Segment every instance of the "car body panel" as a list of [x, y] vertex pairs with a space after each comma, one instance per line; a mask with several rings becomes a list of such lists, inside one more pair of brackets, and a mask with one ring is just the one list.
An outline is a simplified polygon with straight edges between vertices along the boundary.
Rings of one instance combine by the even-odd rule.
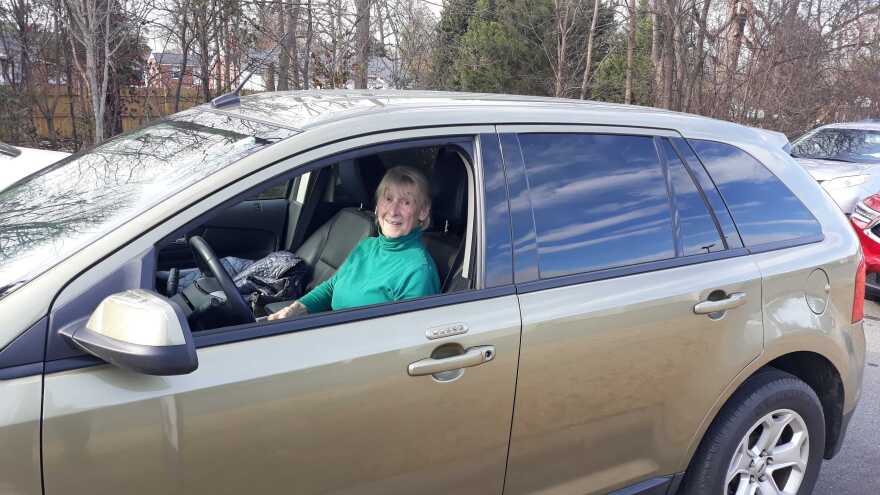
[[[603, 493], [638, 481], [682, 470], [679, 454], [688, 447], [692, 433], [715, 401], [714, 391], [722, 389], [762, 351], [761, 274], [747, 256], [733, 258], [529, 293], [520, 296], [523, 315], [523, 337], [507, 492], [519, 494], [558, 490], [562, 493]], [[717, 289], [747, 294], [747, 304], [728, 311], [719, 321], [694, 313], [693, 306]]]
[[[809, 340], [822, 335], [821, 346], [816, 350], [819, 340], [809, 346], [831, 362], [837, 369], [844, 383], [844, 413], [851, 411], [856, 405], [860, 392], [860, 380], [852, 380], [860, 374], [864, 364], [864, 346], [857, 343], [865, 338], [852, 334], [851, 322], [853, 301], [855, 290], [855, 271], [853, 267], [862, 255], [857, 251], [844, 260], [840, 258], [842, 244], [849, 244], [850, 239], [845, 243], [830, 242], [796, 247], [775, 252], [756, 255], [755, 259], [762, 272], [764, 283], [764, 320], [766, 341], [776, 346], [785, 343], [790, 352], [800, 348], [795, 342], [800, 339]], [[824, 311], [820, 314], [815, 314], [808, 305], [807, 299], [815, 289], [809, 287], [809, 277], [816, 270], [821, 270], [828, 279], [827, 288], [822, 293], [814, 295], [826, 300]], [[859, 370], [854, 376], [854, 367]], [[862, 347], [860, 354], [857, 347]]]
[[[105, 365], [56, 372], [62, 365], [81, 366], [72, 347], [46, 364], [43, 451], [45, 487], [40, 486], [39, 432], [41, 375], [0, 382], [2, 396], [22, 397], [22, 404], [0, 415], [0, 432], [22, 447], [9, 465], [0, 464], [0, 489], [8, 478], [24, 493], [166, 492], [171, 493], [295, 490], [370, 493], [411, 492], [413, 486], [438, 493], [501, 493], [506, 467], [508, 493], [598, 493], [683, 472], [716, 414], [744, 380], [775, 358], [797, 350], [825, 356], [842, 378], [846, 411], [851, 412], [859, 397], [865, 345], [861, 323], [849, 324], [859, 246], [843, 214], [803, 168], [776, 145], [775, 136], [735, 124], [656, 109], [554, 99], [419, 92], [294, 92], [242, 98], [242, 106], [195, 110], [275, 121], [303, 132], [247, 156], [143, 212], [0, 299], [0, 350], [42, 317], [50, 316], [50, 352], [61, 326], [82, 324], [98, 299], [131, 286], [150, 289], [147, 274], [157, 242], [182, 233], [204, 215], [319, 158], [383, 142], [447, 135], [490, 135], [506, 125], [627, 127], [631, 132], [713, 140], [733, 144], [755, 157], [786, 184], [822, 225], [824, 240], [813, 244], [733, 257], [582, 283], [530, 289], [527, 269], [519, 295], [423, 308], [316, 329], [250, 337], [246, 326], [234, 331], [239, 340], [198, 349], [200, 368], [191, 375], [152, 378]], [[447, 384], [406, 376], [406, 364], [427, 357], [437, 347], [423, 335], [430, 318], [445, 326], [451, 314], [468, 320], [471, 332], [449, 340], [468, 346], [495, 344], [499, 357]], [[721, 321], [722, 332], [706, 332], [692, 306], [718, 285], [749, 292], [748, 305], [730, 311]], [[830, 276], [828, 308], [819, 315], [791, 315], [806, 306], [803, 281], [818, 266]], [[256, 108], [264, 98], [278, 98], [275, 114]], [[514, 249], [535, 240], [516, 236]], [[511, 203], [524, 205], [521, 187]], [[510, 462], [504, 467], [511, 430]]]
[[[870, 165], [839, 162], [824, 160], [797, 158], [797, 160], [824, 189], [844, 213], [850, 214], [858, 202], [864, 198], [880, 191], [880, 165]], [[830, 181], [855, 176], [867, 176], [865, 182], [849, 187], [834, 187]]]
[[20, 147], [14, 147], [21, 152], [18, 156], [14, 157], [0, 153], [0, 190], [5, 189], [19, 180], [50, 165], [67, 157], [70, 153], [57, 151]]
[[42, 374], [8, 380], [0, 379], [0, 444], [0, 493], [12, 495], [42, 495], [40, 434], [43, 381]]
[[[298, 493], [410, 493], [414, 485], [424, 493], [500, 494], [506, 461], [520, 333], [519, 311], [515, 295], [450, 306], [199, 349], [199, 369], [188, 375], [169, 377], [145, 376], [107, 365], [46, 375], [44, 432], [45, 494], [144, 493], [230, 493], [278, 491], [279, 487]], [[436, 347], [451, 343], [470, 346], [495, 345], [494, 360], [467, 370], [456, 381], [440, 383], [429, 376], [407, 376], [407, 364], [429, 357]], [[432, 341], [426, 339], [425, 329], [458, 321], [470, 327], [465, 335]]]

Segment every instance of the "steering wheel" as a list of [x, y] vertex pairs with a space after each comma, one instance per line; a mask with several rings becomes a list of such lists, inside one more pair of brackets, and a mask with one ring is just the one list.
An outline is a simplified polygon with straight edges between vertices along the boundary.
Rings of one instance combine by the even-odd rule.
[[254, 323], [255, 319], [252, 311], [238, 290], [232, 279], [208, 243], [201, 236], [196, 235], [189, 237], [188, 242], [195, 255], [197, 265], [204, 274], [212, 276], [220, 285], [226, 296], [226, 302], [222, 305], [228, 317], [234, 320], [228, 324]]

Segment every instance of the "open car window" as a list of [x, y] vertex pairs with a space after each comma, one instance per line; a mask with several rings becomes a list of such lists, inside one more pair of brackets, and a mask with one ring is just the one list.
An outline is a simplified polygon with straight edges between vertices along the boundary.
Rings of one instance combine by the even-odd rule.
[[[308, 171], [298, 176], [282, 178], [285, 184], [292, 184], [287, 203], [287, 214], [275, 230], [288, 233], [280, 237], [274, 248], [247, 259], [226, 254], [243, 251], [234, 246], [253, 238], [253, 226], [261, 224], [268, 213], [265, 207], [243, 207], [249, 200], [215, 213], [202, 224], [192, 229], [189, 235], [203, 235], [256, 317], [264, 317], [300, 298], [333, 276], [361, 240], [379, 235], [375, 216], [377, 188], [387, 170], [400, 165], [410, 166], [421, 172], [430, 183], [432, 204], [429, 227], [421, 233], [421, 241], [437, 269], [439, 293], [466, 290], [476, 286], [474, 236], [476, 225], [474, 221], [475, 188], [471, 152], [459, 146], [434, 145], [384, 151], [330, 163], [320, 168], [304, 167]], [[204, 268], [200, 269], [198, 255], [193, 253], [186, 262], [180, 254], [180, 244], [160, 246], [156, 287], [184, 307], [193, 331], [218, 328], [241, 322], [218, 309], [227, 299], [222, 287]], [[212, 227], [230, 223], [234, 217], [238, 220], [239, 235], [212, 236]], [[261, 264], [277, 270], [270, 277], [264, 268], [257, 269]], [[241, 221], [241, 213], [251, 215], [252, 221]], [[276, 189], [277, 183], [269, 183], [264, 190]], [[249, 198], [260, 197], [262, 191], [254, 191]], [[173, 249], [178, 251], [175, 263], [171, 262]]]

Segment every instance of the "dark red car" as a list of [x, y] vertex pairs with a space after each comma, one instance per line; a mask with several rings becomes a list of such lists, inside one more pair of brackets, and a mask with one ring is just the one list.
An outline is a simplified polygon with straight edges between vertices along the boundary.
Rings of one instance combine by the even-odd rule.
[[866, 281], [866, 294], [870, 297], [876, 299], [880, 298], [880, 277], [878, 273], [880, 269], [880, 194], [875, 194], [858, 202], [850, 216], [850, 220], [860, 240], [865, 259], [867, 276]]

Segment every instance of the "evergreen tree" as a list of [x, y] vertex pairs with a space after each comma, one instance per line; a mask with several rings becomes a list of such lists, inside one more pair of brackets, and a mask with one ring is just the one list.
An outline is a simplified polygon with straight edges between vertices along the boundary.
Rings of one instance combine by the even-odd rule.
[[451, 82], [452, 68], [458, 49], [460, 39], [467, 32], [470, 20], [475, 15], [476, 0], [450, 0], [442, 12], [438, 28], [437, 45], [433, 51], [431, 86], [435, 89], [453, 89]]
[[[622, 32], [617, 32], [612, 35], [607, 54], [597, 65], [593, 79], [591, 100], [624, 103], [624, 93], [626, 65], [626, 34]], [[633, 104], [648, 106], [652, 105], [651, 83], [653, 72], [653, 68], [650, 57], [651, 47], [652, 28], [651, 17], [642, 11], [637, 29], [634, 62], [633, 93]]]

